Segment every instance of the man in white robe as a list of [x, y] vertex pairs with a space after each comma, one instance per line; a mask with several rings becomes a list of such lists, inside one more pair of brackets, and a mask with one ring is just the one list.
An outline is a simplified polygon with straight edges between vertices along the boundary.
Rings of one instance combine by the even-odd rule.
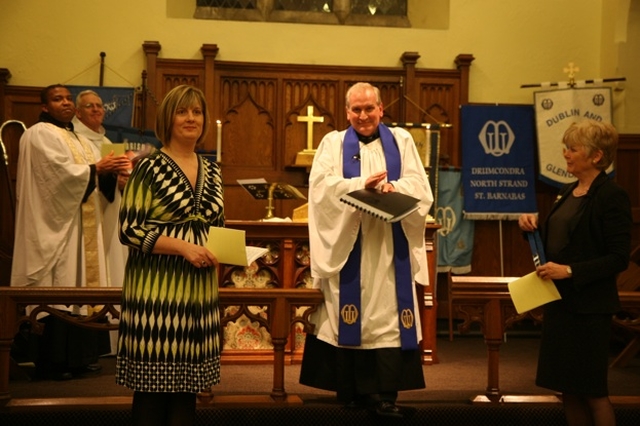
[[[121, 193], [128, 178], [129, 172], [114, 174], [117, 178], [117, 186], [112, 194], [100, 191], [100, 201], [104, 209], [102, 217], [102, 226], [107, 264], [107, 286], [121, 287], [124, 276], [124, 268], [127, 257], [127, 247], [120, 243], [118, 236], [118, 215], [121, 198]], [[91, 90], [85, 90], [76, 95], [76, 114], [72, 120], [75, 133], [85, 137], [95, 145], [99, 152], [103, 154], [103, 146], [114, 145], [107, 137], [103, 124], [105, 113], [103, 102], [99, 95]]]
[[[110, 192], [99, 191], [100, 202], [103, 209], [102, 222], [102, 236], [104, 244], [106, 267], [106, 285], [110, 287], [121, 287], [124, 277], [124, 270], [128, 254], [128, 248], [119, 241], [118, 218], [122, 192], [129, 176], [129, 171], [113, 174], [117, 181], [117, 186]], [[95, 145], [101, 154], [109, 153], [109, 146], [114, 145], [107, 137], [103, 123], [105, 116], [105, 109], [101, 97], [94, 90], [84, 90], [76, 95], [76, 114], [72, 120], [75, 133], [85, 137]], [[111, 355], [116, 354], [118, 330], [111, 330], [110, 334]], [[110, 323], [117, 323], [117, 319], [109, 318]]]
[[[41, 91], [42, 111], [38, 122], [23, 134], [20, 143], [16, 189], [16, 212], [15, 241], [11, 277], [11, 286], [64, 287], [107, 286], [101, 226], [102, 207], [95, 193], [98, 182], [102, 177], [127, 168], [129, 163], [125, 156], [110, 156], [100, 159], [100, 152], [90, 141], [74, 133], [71, 121], [75, 113], [75, 106], [69, 90], [61, 85], [52, 85]], [[95, 348], [88, 348], [92, 338], [77, 327], [72, 327], [50, 315], [41, 320], [46, 324], [39, 350], [41, 354], [36, 362], [37, 374], [63, 380], [72, 378], [74, 372], [83, 372], [95, 357]], [[76, 315], [86, 313], [82, 308], [60, 305], [50, 305], [56, 309], [66, 311]]]
[[[315, 155], [309, 179], [309, 229], [313, 285], [323, 291], [325, 302], [310, 319], [315, 325], [314, 335], [307, 336], [300, 380], [302, 384], [337, 392], [338, 399], [351, 407], [367, 407], [382, 416], [402, 417], [403, 413], [395, 404], [398, 390], [424, 388], [420, 349], [415, 345], [422, 339], [415, 285], [427, 285], [429, 281], [425, 244], [425, 223], [433, 198], [425, 171], [411, 135], [402, 128], [388, 128], [380, 123], [384, 111], [378, 89], [366, 83], [358, 83], [347, 91], [347, 117], [352, 126], [346, 131], [333, 131], [324, 137]], [[396, 224], [404, 235], [405, 250], [410, 261], [409, 286], [414, 324], [409, 331], [414, 343], [405, 347], [401, 331], [403, 327], [398, 306], [399, 292], [397, 288], [393, 225], [339, 201], [342, 195], [361, 188], [376, 188], [384, 192], [397, 191], [419, 199], [419, 209]], [[341, 303], [341, 276], [357, 244], [360, 248], [359, 266], [360, 306], [356, 308], [361, 322], [359, 339], [342, 344], [340, 322], [345, 320]], [[380, 134], [385, 135], [399, 162], [399, 176], [391, 179], [388, 153]], [[355, 142], [355, 151], [348, 153], [346, 145], [350, 132]], [[352, 177], [344, 177], [348, 167], [359, 168]]]

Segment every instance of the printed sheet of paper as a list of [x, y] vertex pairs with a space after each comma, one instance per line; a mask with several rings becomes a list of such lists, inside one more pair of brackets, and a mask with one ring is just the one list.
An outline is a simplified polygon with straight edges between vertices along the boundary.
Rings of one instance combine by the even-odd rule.
[[526, 312], [550, 302], [561, 299], [561, 297], [553, 281], [541, 279], [535, 272], [533, 272], [509, 283], [508, 286], [511, 298], [518, 313], [522, 313]]
[[246, 247], [245, 236], [245, 231], [211, 226], [209, 230], [208, 240], [206, 246], [216, 257], [220, 263], [232, 265], [247, 266], [254, 261], [266, 253], [269, 249], [251, 246]]

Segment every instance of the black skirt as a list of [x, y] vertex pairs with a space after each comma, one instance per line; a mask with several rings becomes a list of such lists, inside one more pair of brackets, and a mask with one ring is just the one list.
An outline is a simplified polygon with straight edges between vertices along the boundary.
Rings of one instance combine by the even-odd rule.
[[568, 312], [561, 301], [545, 305], [542, 336], [536, 380], [536, 385], [563, 393], [593, 397], [601, 397], [608, 396], [608, 374], [609, 348], [611, 333], [612, 314], [579, 314]]
[[423, 389], [425, 385], [420, 354], [420, 350], [403, 351], [399, 348], [363, 349], [350, 349], [336, 347], [318, 339], [313, 335], [307, 334], [305, 342], [304, 354], [301, 368], [300, 383], [312, 387], [332, 391], [336, 391], [338, 400], [346, 403], [361, 395], [384, 394], [392, 394], [402, 390]]

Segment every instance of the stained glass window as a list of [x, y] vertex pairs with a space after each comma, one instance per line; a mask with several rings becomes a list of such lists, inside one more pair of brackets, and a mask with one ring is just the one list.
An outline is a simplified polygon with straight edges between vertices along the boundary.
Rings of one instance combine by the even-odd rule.
[[408, 19], [408, 0], [344, 0], [337, 2], [330, 0], [196, 0], [196, 8], [195, 17], [206, 19], [225, 19], [236, 20], [286, 22], [328, 24], [410, 26]]
[[255, 9], [257, 4], [258, 0], [197, 0], [196, 3], [197, 7], [213, 7], [233, 9]]
[[321, 0], [275, 0], [274, 5], [274, 10], [299, 11], [322, 12], [331, 12], [333, 7], [333, 1]]
[[351, 0], [351, 13], [356, 14], [390, 16], [407, 16], [407, 0]]

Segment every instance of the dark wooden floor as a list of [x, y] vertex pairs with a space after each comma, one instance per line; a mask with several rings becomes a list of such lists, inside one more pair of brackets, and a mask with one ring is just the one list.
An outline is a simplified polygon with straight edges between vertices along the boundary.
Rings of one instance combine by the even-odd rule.
[[[501, 346], [500, 359], [500, 387], [503, 397], [501, 403], [478, 402], [484, 394], [487, 381], [486, 347], [479, 333], [455, 337], [451, 342], [444, 333], [438, 337], [439, 364], [423, 366], [427, 386], [424, 390], [401, 392], [398, 402], [408, 414], [401, 424], [460, 425], [564, 425], [561, 404], [553, 392], [535, 386], [534, 381], [539, 337], [535, 329], [511, 334]], [[377, 421], [369, 412], [347, 410], [337, 403], [332, 393], [298, 385], [299, 365], [288, 365], [285, 371], [285, 389], [290, 398], [284, 403], [274, 403], [270, 398], [273, 373], [270, 365], [222, 365], [222, 382], [213, 388], [213, 399], [199, 403], [197, 425], [246, 424], [268, 423], [269, 419], [281, 424], [325, 425], [357, 423], [374, 425]], [[128, 425], [131, 391], [114, 384], [114, 358], [108, 357], [100, 360], [102, 372], [65, 382], [12, 380], [9, 387], [13, 398], [0, 412], [0, 425], [51, 425], [57, 424]], [[635, 357], [625, 368], [610, 368], [610, 391], [616, 410], [618, 426], [640, 425], [640, 357]], [[623, 348], [613, 341], [611, 359]]]

